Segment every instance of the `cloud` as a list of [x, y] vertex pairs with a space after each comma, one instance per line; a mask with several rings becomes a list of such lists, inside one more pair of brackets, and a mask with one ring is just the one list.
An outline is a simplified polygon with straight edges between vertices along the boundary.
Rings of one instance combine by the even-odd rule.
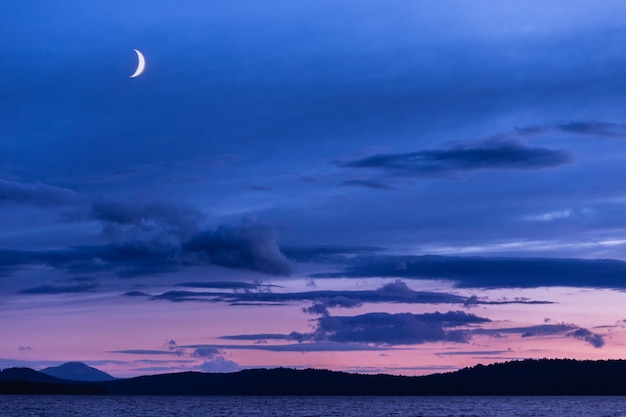
[[621, 138], [626, 138], [626, 125], [606, 122], [592, 121], [570, 121], [570, 122], [558, 124], [554, 127], [558, 130], [566, 132], [587, 135], [608, 137]]
[[503, 300], [493, 301], [475, 296], [466, 297], [444, 292], [414, 291], [406, 283], [400, 280], [385, 284], [376, 290], [342, 291], [326, 290], [314, 291], [273, 293], [263, 288], [241, 292], [191, 291], [173, 290], [152, 296], [152, 300], [167, 300], [175, 302], [193, 301], [198, 302], [224, 302], [233, 305], [274, 305], [294, 302], [311, 301], [313, 305], [304, 309], [305, 312], [312, 314], [328, 314], [328, 308], [354, 308], [366, 303], [435, 304], [458, 304], [466, 306], [500, 304], [550, 304], [550, 301], [535, 301], [523, 298], [511, 300]]
[[314, 278], [337, 277], [396, 277], [400, 278], [446, 280], [454, 282], [457, 287], [466, 288], [528, 288], [560, 286], [626, 289], [626, 262], [620, 260], [602, 259], [483, 257], [440, 256], [434, 255], [412, 256], [379, 256], [356, 257], [341, 272], [311, 274]]
[[76, 193], [68, 189], [58, 187], [45, 184], [40, 182], [28, 183], [16, 182], [4, 180], [0, 180], [0, 201], [9, 202], [42, 207], [48, 207], [74, 205], [82, 201], [81, 197]]
[[149, 297], [150, 295], [144, 292], [138, 291], [134, 290], [136, 291], [130, 291], [126, 292], [123, 294], [121, 295], [132, 297]]
[[179, 283], [174, 286], [178, 287], [199, 288], [224, 289], [241, 290], [245, 291], [262, 290], [268, 290], [273, 287], [281, 287], [276, 285], [256, 283], [252, 283], [236, 281], [211, 281], [209, 282], [191, 282]]
[[523, 338], [537, 337], [556, 336], [560, 335], [571, 338], [587, 342], [595, 348], [600, 348], [604, 346], [605, 342], [603, 336], [592, 332], [587, 329], [572, 324], [560, 323], [558, 324], [544, 324], [532, 326], [482, 330], [475, 331], [476, 334], [486, 334], [495, 336], [499, 336], [503, 334], [518, 334]]
[[199, 346], [194, 349], [192, 356], [194, 357], [198, 357], [211, 359], [221, 355], [220, 349], [215, 346], [209, 345]]
[[291, 340], [290, 335], [280, 334], [245, 334], [243, 335], [239, 335], [221, 336], [220, 339], [229, 340], [238, 340], [253, 341], [276, 340]]
[[[445, 313], [438, 312], [418, 314], [377, 312], [353, 316], [336, 316], [324, 315], [317, 319], [314, 330], [310, 333], [292, 332], [288, 334], [250, 334], [222, 336], [223, 340], [255, 341], [255, 345], [218, 345], [224, 349], [244, 349], [278, 351], [289, 351], [293, 350], [312, 351], [320, 349], [314, 345], [328, 343], [348, 346], [347, 350], [362, 350], [364, 346], [382, 346], [411, 345], [435, 342], [467, 343], [475, 336], [485, 335], [492, 337], [502, 337], [507, 334], [518, 335], [523, 338], [546, 337], [558, 336], [577, 339], [588, 343], [596, 348], [604, 347], [604, 337], [588, 330], [572, 324], [544, 324], [531, 326], [507, 328], [490, 328], [486, 329], [479, 327], [486, 323], [492, 323], [490, 319], [461, 311], [449, 311]], [[455, 355], [500, 354], [507, 351], [476, 351], [466, 352], [450, 351], [439, 354]], [[297, 341], [299, 345], [277, 345], [266, 342], [273, 341]]]
[[444, 355], [449, 356], [462, 355], [460, 356], [468, 355], [472, 356], [477, 355], [502, 355], [511, 351], [509, 350], [481, 350], [479, 351], [445, 351], [437, 352], [437, 356], [442, 356]]
[[[385, 351], [390, 349], [388, 346], [384, 347], [355, 343], [321, 342], [308, 342], [292, 344], [271, 345], [271, 344], [236, 345], [219, 345], [219, 348], [233, 350], [257, 350], [275, 352], [339, 352], [362, 351]], [[297, 335], [289, 335], [289, 340], [297, 340]]]
[[238, 371], [242, 369], [236, 362], [227, 359], [223, 357], [218, 357], [205, 361], [197, 368], [203, 372], [220, 373], [227, 373], [234, 372]]
[[362, 187], [371, 189], [388, 190], [394, 190], [394, 187], [388, 185], [377, 181], [371, 180], [348, 180], [341, 183], [342, 186], [349, 186]]
[[445, 293], [414, 291], [408, 288], [406, 292], [396, 292], [390, 291], [384, 286], [377, 290], [345, 291], [336, 291], [330, 290], [284, 293], [275, 293], [263, 291], [259, 292], [248, 292], [232, 293], [214, 292], [170, 291], [152, 297], [156, 299], [169, 299], [173, 301], [184, 301], [195, 300], [228, 302], [232, 303], [239, 302], [255, 302], [270, 303], [283, 302], [306, 301], [322, 302], [329, 307], [356, 306], [362, 303], [374, 303], [387, 302], [423, 304], [454, 303], [462, 304], [466, 301], [466, 297]]
[[303, 245], [299, 246], [283, 246], [282, 250], [285, 256], [298, 262], [333, 263], [343, 263], [353, 257], [359, 255], [373, 254], [385, 251], [385, 248], [372, 246], [344, 245], [315, 245], [306, 246]]
[[[136, 355], [174, 355], [180, 357], [185, 357], [197, 360], [198, 359], [202, 360], [202, 363], [193, 366], [193, 369], [205, 372], [234, 372], [242, 369], [236, 362], [229, 360], [224, 357], [224, 353], [218, 346], [210, 345], [195, 345], [189, 346], [179, 345], [173, 340], [169, 340], [166, 342], [167, 350], [136, 349], [111, 351], [111, 353], [129, 354]], [[155, 363], [159, 363], [162, 361], [149, 361], [145, 360], [136, 362]], [[173, 362], [186, 363], [191, 363], [186, 360], [182, 361], [178, 360]], [[148, 368], [152, 371], [162, 369]], [[171, 363], [171, 361], [167, 361], [164, 363]]]
[[75, 293], [80, 293], [91, 292], [97, 289], [100, 285], [95, 282], [88, 281], [72, 284], [47, 284], [20, 290], [19, 293], [26, 294], [52, 294]]
[[329, 313], [328, 308], [352, 308], [359, 307], [364, 303], [356, 298], [354, 298], [341, 295], [339, 296], [327, 297], [315, 302], [313, 305], [302, 309], [303, 311], [310, 314], [319, 315], [328, 315]]
[[485, 169], [515, 169], [530, 170], [554, 167], [566, 164], [572, 160], [567, 152], [542, 148], [532, 148], [512, 140], [490, 140], [470, 145], [437, 150], [425, 150], [407, 153], [395, 154], [378, 154], [356, 160], [338, 163], [340, 166], [348, 168], [365, 168], [378, 169], [394, 175], [437, 177], [453, 174], [458, 172]]
[[267, 226], [258, 222], [248, 220], [237, 226], [220, 226], [214, 230], [201, 231], [182, 245], [185, 252], [196, 254], [212, 264], [231, 268], [251, 270], [272, 275], [288, 275], [291, 271], [290, 263], [278, 246], [275, 233]]
[[131, 349], [127, 350], [122, 350], [108, 351], [111, 353], [127, 354], [136, 355], [173, 355], [178, 356], [178, 353], [168, 350], [161, 350], [141, 349]]
[[237, 269], [250, 270], [267, 274], [284, 275], [290, 273], [290, 263], [280, 251], [272, 231], [268, 227], [253, 223], [246, 223], [241, 226], [220, 226], [213, 230], [203, 230], [184, 243], [178, 241], [172, 242], [165, 239], [132, 240], [100, 245], [89, 245], [73, 246], [62, 249], [38, 250], [15, 250], [0, 248], [0, 270], [8, 272], [30, 266], [43, 265], [74, 274], [85, 274], [106, 271], [110, 271], [121, 277], [130, 277], [175, 272], [186, 266], [196, 266], [210, 264]]
[[471, 333], [465, 329], [458, 329], [469, 325], [489, 322], [489, 319], [459, 311], [450, 311], [446, 313], [425, 313], [421, 314], [401, 313], [392, 314], [383, 312], [366, 314], [355, 316], [323, 316], [317, 320], [317, 327], [313, 333], [304, 337], [319, 341], [327, 341], [345, 343], [368, 343], [390, 345], [415, 344], [443, 341], [462, 343], [468, 342], [471, 337]]
[[566, 334], [566, 336], [575, 338], [579, 340], [582, 340], [587, 342], [596, 348], [600, 348], [604, 346], [605, 342], [603, 336], [592, 332], [587, 329], [579, 328]]
[[137, 200], [131, 202], [111, 201], [101, 201], [93, 202], [89, 218], [102, 222], [105, 233], [114, 234], [127, 234], [132, 231], [141, 232], [158, 232], [159, 234], [174, 233], [186, 240], [198, 231], [199, 224], [203, 218], [202, 214], [193, 208], [166, 202], [143, 201]]
[[30, 346], [19, 346], [18, 349], [18, 351], [28, 351], [34, 349]]

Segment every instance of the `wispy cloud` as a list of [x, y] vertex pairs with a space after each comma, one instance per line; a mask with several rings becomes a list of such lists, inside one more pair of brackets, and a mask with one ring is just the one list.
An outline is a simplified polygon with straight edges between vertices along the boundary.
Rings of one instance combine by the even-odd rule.
[[[310, 307], [306, 307], [304, 311], [310, 314], [328, 314], [328, 308], [355, 308], [367, 303], [431, 304], [458, 304], [466, 306], [497, 304], [516, 304], [551, 303], [547, 301], [535, 301], [527, 299], [503, 300], [490, 300], [473, 296], [468, 297], [442, 292], [418, 291], [411, 289], [404, 281], [396, 280], [373, 290], [325, 290], [298, 292], [269, 292], [265, 288], [255, 291], [234, 292], [198, 291], [183, 291], [179, 290], [169, 291], [153, 296], [152, 300], [167, 300], [175, 302], [193, 301], [198, 302], [223, 302], [235, 305], [255, 303], [253, 305], [274, 305], [295, 302], [308, 301], [314, 303]], [[144, 295], [132, 293], [127, 295]]]
[[47, 284], [20, 290], [19, 292], [23, 294], [53, 294], [76, 293], [92, 292], [99, 287], [98, 283], [91, 281], [87, 281], [83, 282], [54, 284]]
[[602, 259], [549, 258], [474, 257], [423, 255], [425, 256], [378, 256], [355, 257], [341, 272], [312, 274], [315, 278], [332, 277], [397, 277], [402, 278], [448, 280], [454, 282], [457, 287], [470, 288], [529, 288], [549, 286], [563, 286], [626, 289], [623, 278], [626, 273], [626, 262], [620, 260]]
[[362, 180], [346, 180], [340, 184], [344, 186], [361, 187], [372, 189], [387, 190], [394, 190], [394, 187], [384, 183], [378, 181], [372, 180], [366, 180], [360, 179]]
[[459, 172], [486, 169], [513, 169], [530, 170], [555, 167], [571, 162], [571, 156], [565, 151], [534, 147], [529, 147], [519, 142], [511, 140], [492, 140], [466, 145], [461, 145], [445, 149], [423, 150], [408, 153], [388, 154], [377, 154], [364, 158], [339, 163], [340, 166], [348, 168], [367, 168], [381, 170], [390, 174], [408, 176], [415, 176], [436, 177], [450, 175]]
[[8, 202], [42, 207], [65, 206], [71, 206], [82, 202], [83, 198], [77, 193], [71, 190], [38, 182], [27, 183], [21, 182], [9, 181], [0, 179], [0, 202]]
[[603, 347], [605, 343], [604, 336], [594, 333], [587, 329], [571, 324], [560, 323], [558, 324], [544, 324], [532, 326], [481, 330], [477, 330], [475, 334], [488, 334], [492, 335], [517, 334], [524, 338], [554, 336], [560, 336], [577, 339], [588, 343], [595, 348], [599, 348]]

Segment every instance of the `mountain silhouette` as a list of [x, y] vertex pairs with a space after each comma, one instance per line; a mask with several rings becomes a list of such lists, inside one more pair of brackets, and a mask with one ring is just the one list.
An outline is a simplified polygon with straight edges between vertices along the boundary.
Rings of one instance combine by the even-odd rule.
[[50, 395], [99, 394], [106, 394], [107, 392], [102, 387], [84, 385], [70, 381], [63, 380], [34, 370], [29, 368], [17, 367], [0, 370], [0, 394], [32, 394], [41, 395], [45, 394]]
[[453, 372], [414, 377], [381, 374], [369, 375], [312, 369], [298, 370], [285, 368], [265, 369], [250, 369], [232, 373], [216, 373], [186, 372], [93, 382], [82, 382], [62, 380], [44, 380], [52, 377], [37, 371], [14, 368], [0, 372], [0, 394], [59, 394], [64, 393], [138, 395], [626, 395], [626, 360], [581, 361], [564, 359], [532, 359], [486, 365], [479, 365]]
[[63, 381], [56, 377], [39, 372], [29, 368], [23, 367], [13, 367], [15, 368], [10, 368], [0, 371], [0, 380], [23, 381], [33, 382], [54, 383], [63, 383]]
[[116, 380], [115, 378], [104, 372], [80, 362], [69, 362], [56, 367], [47, 367], [40, 372], [61, 379], [73, 381], [87, 381], [91, 382]]

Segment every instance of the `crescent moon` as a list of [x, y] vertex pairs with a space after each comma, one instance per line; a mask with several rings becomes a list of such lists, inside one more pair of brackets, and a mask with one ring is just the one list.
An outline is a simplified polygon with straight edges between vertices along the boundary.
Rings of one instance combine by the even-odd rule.
[[135, 71], [130, 77], [130, 78], [134, 78], [140, 75], [141, 75], [145, 68], [145, 59], [143, 55], [139, 50], [135, 49], [133, 50], [137, 53], [138, 61], [138, 65]]

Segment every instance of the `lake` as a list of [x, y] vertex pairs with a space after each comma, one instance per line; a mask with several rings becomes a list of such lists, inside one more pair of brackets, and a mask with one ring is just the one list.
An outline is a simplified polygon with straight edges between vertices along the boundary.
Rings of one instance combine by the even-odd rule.
[[42, 396], [8, 396], [0, 396], [0, 417], [88, 417], [92, 416], [113, 417], [166, 417], [179, 416], [192, 417], [215, 416], [281, 416], [288, 417], [356, 416], [469, 417], [499, 417], [518, 416], [531, 417], [540, 416], [613, 417], [626, 416], [626, 397], [403, 397], [343, 397], [281, 396], [262, 397], [252, 396]]

